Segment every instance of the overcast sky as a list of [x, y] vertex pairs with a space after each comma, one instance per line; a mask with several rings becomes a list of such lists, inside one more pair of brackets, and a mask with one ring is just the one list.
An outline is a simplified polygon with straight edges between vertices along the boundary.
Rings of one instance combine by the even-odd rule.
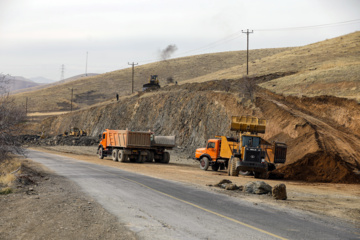
[[246, 49], [246, 36], [241, 30], [255, 30], [250, 36], [250, 49], [300, 46], [354, 32], [360, 30], [360, 0], [223, 0], [79, 0], [0, 0], [0, 73], [29, 78], [41, 76], [54, 80], [61, 80], [61, 65], [64, 64], [64, 74], [65, 78], [84, 73], [86, 69], [86, 56], [88, 51], [87, 73], [104, 73], [128, 67], [128, 62], [134, 62], [140, 65], [159, 60], [159, 51], [174, 43], [178, 50], [173, 54], [172, 58], [198, 54]]

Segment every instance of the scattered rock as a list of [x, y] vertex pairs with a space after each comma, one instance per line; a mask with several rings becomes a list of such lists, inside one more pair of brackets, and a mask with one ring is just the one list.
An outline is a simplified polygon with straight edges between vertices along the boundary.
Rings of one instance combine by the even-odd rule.
[[227, 185], [226, 183], [225, 190], [237, 190], [238, 188], [236, 184], [228, 183]]
[[245, 186], [244, 191], [248, 193], [257, 194], [267, 194], [272, 192], [272, 187], [263, 181], [257, 181], [253, 182], [248, 182]]
[[287, 198], [286, 185], [284, 184], [278, 184], [275, 186], [274, 187], [272, 191], [272, 196], [277, 200], [286, 200]]
[[237, 186], [237, 185], [232, 183], [232, 181], [225, 179], [222, 180], [218, 183], [214, 185], [209, 184], [208, 186], [214, 186], [222, 188], [226, 190], [241, 190], [242, 192], [243, 186]]
[[222, 180], [214, 186], [219, 186], [219, 187], [224, 184], [228, 184], [233, 182], [232, 181], [225, 179]]

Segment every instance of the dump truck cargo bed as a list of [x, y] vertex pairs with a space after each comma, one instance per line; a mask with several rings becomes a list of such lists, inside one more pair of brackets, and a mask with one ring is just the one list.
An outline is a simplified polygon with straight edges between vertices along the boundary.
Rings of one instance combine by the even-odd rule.
[[109, 135], [107, 139], [107, 146], [115, 147], [128, 148], [150, 148], [151, 146], [151, 132], [132, 131], [126, 130], [107, 130]]

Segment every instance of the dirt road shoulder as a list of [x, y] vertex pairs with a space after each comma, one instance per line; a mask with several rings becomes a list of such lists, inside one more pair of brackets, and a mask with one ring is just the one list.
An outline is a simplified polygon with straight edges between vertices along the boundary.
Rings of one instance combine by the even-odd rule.
[[1, 214], [0, 223], [0, 239], [115, 239], [123, 239], [125, 240], [136, 239], [135, 235], [122, 224], [114, 216], [109, 213], [99, 204], [87, 195], [83, 193], [77, 185], [63, 177], [55, 174], [41, 165], [25, 159], [19, 158], [18, 160], [22, 162], [21, 173], [12, 187], [15, 191], [13, 193], [5, 195], [0, 195], [0, 210]]

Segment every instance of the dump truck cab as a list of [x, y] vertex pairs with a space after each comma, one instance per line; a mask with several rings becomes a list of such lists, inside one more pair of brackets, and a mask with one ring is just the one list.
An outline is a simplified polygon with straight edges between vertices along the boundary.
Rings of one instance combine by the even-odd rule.
[[206, 148], [200, 148], [196, 149], [195, 157], [198, 159], [199, 159], [204, 156], [206, 156], [210, 159], [208, 160], [215, 160], [219, 157], [220, 151], [220, 146], [221, 140], [219, 139], [209, 139], [207, 143]]

